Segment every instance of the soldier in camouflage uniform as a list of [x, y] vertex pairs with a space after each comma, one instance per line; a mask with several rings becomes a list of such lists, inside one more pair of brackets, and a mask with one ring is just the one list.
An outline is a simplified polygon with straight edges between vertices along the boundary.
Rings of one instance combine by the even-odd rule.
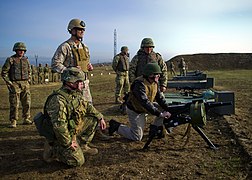
[[46, 62], [44, 69], [43, 68], [44, 76], [44, 81], [45, 83], [49, 83], [49, 76], [50, 68], [49, 68], [47, 63]]
[[129, 76], [130, 83], [132, 83], [135, 79], [143, 74], [143, 70], [146, 64], [150, 62], [157, 62], [161, 69], [162, 73], [160, 74], [159, 83], [161, 92], [165, 92], [166, 90], [167, 85], [168, 81], [167, 72], [167, 66], [166, 64], [159, 53], [154, 52], [153, 49], [155, 47], [152, 39], [150, 38], [144, 38], [141, 43], [141, 47], [137, 53], [133, 58], [130, 63]]
[[51, 65], [52, 69], [59, 73], [61, 73], [68, 67], [77, 67], [81, 69], [84, 73], [85, 75], [85, 88], [83, 91], [84, 97], [87, 101], [92, 102], [92, 98], [89, 87], [89, 83], [88, 72], [93, 70], [93, 66], [90, 62], [90, 56], [88, 47], [83, 43], [82, 42], [85, 30], [85, 22], [79, 19], [73, 19], [69, 22], [67, 30], [71, 35], [70, 39], [69, 39], [61, 44], [57, 49], [52, 59]]
[[181, 57], [181, 60], [178, 66], [180, 70], [180, 76], [186, 76], [186, 64], [183, 57], [182, 59]]
[[115, 103], [121, 104], [123, 102], [120, 100], [122, 93], [123, 89], [125, 94], [129, 92], [129, 79], [128, 74], [129, 66], [128, 47], [124, 46], [122, 47], [121, 48], [121, 53], [117, 54], [113, 59], [112, 67], [113, 69], [116, 73], [116, 77], [115, 82], [116, 82], [115, 99]]
[[32, 78], [32, 82], [30, 83], [35, 84], [36, 81], [37, 71], [36, 67], [33, 65], [31, 65], [31, 72], [32, 76], [31, 74]]
[[[97, 148], [92, 148], [88, 145], [93, 138], [98, 123], [103, 131], [106, 127], [106, 124], [103, 118], [103, 115], [96, 110], [90, 102], [85, 101], [82, 94], [82, 90], [84, 87], [85, 74], [79, 69], [75, 67], [71, 67], [66, 69], [65, 69], [62, 75], [63, 86], [58, 90], [48, 97], [47, 101], [45, 105], [45, 114], [47, 114], [50, 120], [55, 135], [55, 139], [47, 139], [45, 146], [43, 157], [45, 161], [50, 162], [55, 158], [64, 163], [70, 166], [81, 166], [85, 161], [84, 155], [88, 154], [93, 155], [97, 154], [98, 152]], [[80, 147], [79, 140], [84, 143], [83, 147]]]
[[16, 44], [15, 42], [13, 49], [16, 53], [16, 54], [6, 59], [6, 60], [2, 68], [2, 70], [1, 75], [5, 82], [9, 90], [10, 113], [10, 116], [9, 116], [11, 123], [9, 127], [14, 128], [16, 127], [16, 125], [18, 118], [18, 112], [19, 104], [21, 101], [22, 108], [22, 112], [23, 124], [32, 124], [32, 121], [30, 119], [31, 96], [30, 90], [30, 86], [29, 82], [31, 78], [31, 73], [30, 64], [28, 58], [24, 55], [27, 49], [26, 48], [25, 44], [22, 42], [17, 42]]
[[39, 66], [37, 71], [38, 73], [38, 84], [43, 84], [43, 81], [44, 71], [41, 63], [39, 63]]

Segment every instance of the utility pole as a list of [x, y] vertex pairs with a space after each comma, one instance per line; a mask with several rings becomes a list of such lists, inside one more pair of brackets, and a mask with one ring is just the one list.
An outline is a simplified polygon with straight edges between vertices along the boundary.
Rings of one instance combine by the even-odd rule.
[[115, 28], [114, 31], [114, 57], [117, 53], [117, 33]]
[[37, 67], [38, 55], [35, 55], [36, 67]]

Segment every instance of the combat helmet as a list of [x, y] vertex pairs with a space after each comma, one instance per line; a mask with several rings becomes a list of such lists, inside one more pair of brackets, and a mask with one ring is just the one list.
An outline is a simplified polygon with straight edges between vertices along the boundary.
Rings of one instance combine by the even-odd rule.
[[81, 69], [74, 67], [70, 67], [66, 69], [63, 72], [62, 77], [61, 75], [61, 80], [64, 82], [68, 82], [75, 83], [77, 81], [83, 81], [85, 80], [85, 76], [83, 71]]
[[23, 42], [19, 42], [15, 43], [13, 47], [13, 51], [20, 50], [27, 51], [26, 46]]
[[154, 48], [155, 47], [154, 44], [153, 40], [150, 38], [144, 38], [141, 43], [141, 48], [148, 47], [153, 47]]
[[143, 71], [143, 75], [147, 77], [148, 77], [153, 74], [160, 74], [162, 73], [161, 70], [160, 66], [155, 62], [151, 62], [151, 63], [146, 64]]
[[128, 51], [128, 47], [126, 46], [122, 46], [121, 49], [121, 51]]
[[83, 21], [79, 19], [72, 19], [69, 23], [67, 29], [69, 32], [70, 33], [72, 32], [70, 31], [74, 28], [80, 28], [85, 29], [85, 25], [86, 26], [84, 22], [85, 21]]

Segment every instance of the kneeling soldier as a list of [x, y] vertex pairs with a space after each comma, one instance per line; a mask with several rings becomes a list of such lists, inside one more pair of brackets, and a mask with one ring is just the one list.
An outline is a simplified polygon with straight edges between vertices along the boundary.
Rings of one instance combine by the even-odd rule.
[[[82, 71], [75, 67], [65, 69], [62, 75], [63, 86], [58, 90], [53, 92], [47, 99], [44, 109], [43, 121], [47, 121], [40, 128], [38, 124], [40, 118], [34, 118], [35, 123], [41, 135], [44, 135], [47, 139], [45, 146], [43, 157], [45, 161], [49, 162], [56, 158], [60, 161], [71, 166], [80, 166], [84, 164], [85, 160], [84, 155], [88, 154], [95, 155], [99, 151], [95, 148], [91, 148], [89, 144], [93, 138], [98, 124], [103, 131], [106, 127], [106, 124], [101, 113], [96, 110], [91, 103], [83, 99], [82, 91], [84, 87], [84, 83], [85, 77], [83, 71]], [[79, 143], [80, 141], [85, 143], [81, 148]], [[53, 133], [45, 131], [51, 131], [48, 129], [52, 129]], [[43, 127], [47, 125], [49, 127]]]

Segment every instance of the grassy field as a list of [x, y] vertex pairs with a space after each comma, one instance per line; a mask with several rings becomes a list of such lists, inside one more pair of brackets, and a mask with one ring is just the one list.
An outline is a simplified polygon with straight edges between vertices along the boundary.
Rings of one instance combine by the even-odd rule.
[[[62, 164], [57, 162], [47, 164], [42, 160], [43, 144], [44, 138], [39, 136], [34, 125], [28, 126], [19, 125], [14, 129], [7, 128], [9, 112], [8, 92], [4, 82], [0, 79], [0, 92], [1, 96], [0, 111], [0, 173], [3, 179], [244, 179], [248, 178], [249, 164], [251, 161], [251, 156], [244, 150], [250, 150], [252, 137], [251, 107], [252, 87], [252, 70], [237, 70], [233, 71], [212, 71], [206, 72], [209, 77], [215, 77], [215, 89], [220, 90], [235, 91], [235, 100], [236, 114], [230, 117], [228, 121], [222, 117], [211, 118], [206, 127], [205, 131], [212, 141], [220, 145], [220, 150], [214, 151], [207, 148], [205, 142], [193, 131], [190, 141], [185, 148], [181, 148], [182, 143], [181, 136], [184, 132], [185, 126], [179, 127], [173, 132], [173, 135], [167, 137], [168, 141], [157, 140], [152, 143], [151, 149], [147, 152], [140, 151], [144, 144], [146, 136], [142, 142], [131, 142], [124, 139], [117, 135], [108, 141], [102, 141], [97, 138], [94, 139], [94, 144], [99, 148], [99, 155], [91, 157], [86, 157], [86, 162], [83, 167], [73, 168], [69, 168]], [[97, 109], [103, 113], [107, 121], [113, 118], [123, 123], [127, 123], [127, 117], [120, 114], [118, 105], [114, 104], [114, 100], [115, 75], [110, 67], [96, 67], [90, 79], [90, 85], [92, 93], [94, 105]], [[31, 112], [32, 116], [43, 109], [43, 105], [48, 95], [55, 89], [60, 87], [61, 83], [51, 83], [47, 85], [31, 85], [32, 103], [32, 107]], [[238, 135], [234, 135], [231, 130], [236, 131]], [[239, 145], [247, 144], [246, 148]], [[148, 134], [147, 127], [144, 135]], [[239, 141], [239, 139], [246, 139], [246, 141]]]

